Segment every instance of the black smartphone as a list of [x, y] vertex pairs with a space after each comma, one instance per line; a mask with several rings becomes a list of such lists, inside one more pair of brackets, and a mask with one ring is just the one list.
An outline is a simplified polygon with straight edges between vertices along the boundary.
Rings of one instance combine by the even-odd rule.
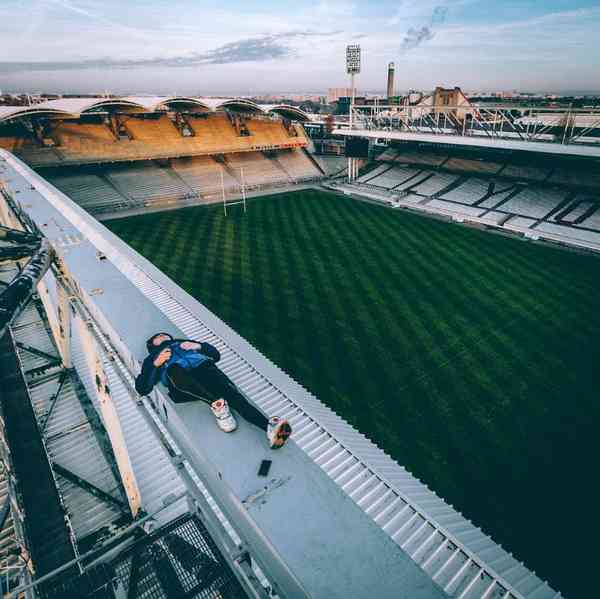
[[258, 472], [258, 476], [262, 476], [266, 477], [268, 475], [272, 462], [271, 460], [262, 460]]

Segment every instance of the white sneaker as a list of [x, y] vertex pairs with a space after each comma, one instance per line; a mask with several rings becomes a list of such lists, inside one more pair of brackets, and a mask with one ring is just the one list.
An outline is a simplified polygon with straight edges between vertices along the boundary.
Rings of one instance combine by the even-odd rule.
[[288, 421], [275, 416], [269, 419], [267, 431], [267, 436], [271, 449], [279, 449], [286, 443], [292, 432], [292, 428]]
[[225, 432], [233, 432], [237, 427], [237, 423], [234, 417], [229, 410], [228, 403], [223, 399], [219, 399], [211, 404], [211, 409], [216, 419], [219, 428]]

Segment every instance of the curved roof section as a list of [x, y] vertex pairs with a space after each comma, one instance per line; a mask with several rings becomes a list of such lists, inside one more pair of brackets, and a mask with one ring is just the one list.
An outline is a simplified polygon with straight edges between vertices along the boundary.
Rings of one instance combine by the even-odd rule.
[[14, 119], [33, 115], [65, 117], [72, 117], [77, 116], [72, 113], [65, 110], [44, 107], [41, 103], [37, 105], [29, 106], [0, 106], [0, 122], [5, 122]]
[[291, 120], [309, 121], [311, 118], [309, 114], [297, 107], [285, 104], [281, 104], [277, 105], [260, 105], [261, 109], [266, 112], [273, 112]]
[[132, 102], [141, 106], [150, 111], [163, 110], [176, 105], [183, 105], [188, 107], [192, 106], [199, 109], [206, 110], [211, 110], [211, 107], [201, 100], [197, 98], [185, 96], [171, 96], [167, 97], [159, 96], [131, 96], [122, 99], [125, 101]]
[[52, 100], [29, 106], [0, 107], [0, 121], [7, 121], [13, 119], [37, 115], [46, 116], [54, 116], [68, 118], [75, 118], [84, 113], [90, 113], [107, 108], [124, 108], [137, 111], [143, 111], [147, 110], [145, 106], [137, 102], [126, 99], [114, 98], [62, 98], [64, 99]]
[[259, 105], [252, 101], [244, 98], [199, 98], [200, 101], [208, 106], [213, 110], [231, 109], [244, 110], [250, 110], [256, 112], [263, 112], [262, 108]]
[[124, 108], [140, 110], [147, 110], [144, 105], [126, 98], [62, 98], [64, 99], [53, 100], [42, 103], [37, 106], [42, 107], [54, 108], [75, 114], [79, 114], [97, 111], [104, 108]]
[[66, 98], [48, 101], [31, 106], [0, 107], [0, 122], [35, 115], [44, 115], [68, 118], [75, 118], [82, 114], [92, 113], [106, 109], [125, 109], [134, 112], [153, 112], [165, 110], [179, 106], [185, 106], [200, 111], [215, 111], [228, 109], [233, 110], [276, 114], [292, 120], [309, 121], [311, 116], [299, 108], [287, 104], [271, 105], [260, 105], [248, 99], [242, 98], [200, 98], [184, 96], [131, 96], [120, 98]]

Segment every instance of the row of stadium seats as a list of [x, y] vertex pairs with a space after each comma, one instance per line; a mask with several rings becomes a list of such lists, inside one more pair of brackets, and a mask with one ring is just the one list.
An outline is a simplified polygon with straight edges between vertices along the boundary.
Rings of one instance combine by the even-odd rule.
[[448, 157], [444, 155], [421, 151], [407, 150], [399, 151], [389, 147], [386, 151], [379, 156], [379, 160], [394, 162], [400, 162], [406, 164], [416, 164], [430, 166], [440, 166]]
[[210, 156], [199, 156], [172, 159], [167, 166], [160, 166], [153, 162], [117, 164], [98, 167], [91, 173], [74, 173], [48, 175], [48, 180], [87, 210], [93, 213], [109, 212], [123, 209], [189, 200], [204, 202], [220, 200], [223, 193], [239, 193], [243, 181], [247, 189], [291, 184], [304, 180], [317, 178], [322, 175], [301, 148], [277, 151], [271, 158], [260, 152], [245, 152], [225, 155], [219, 162]]
[[509, 199], [510, 196], [515, 194], [519, 190], [513, 186], [509, 186], [501, 191], [497, 190], [490, 196], [479, 204], [483, 208], [487, 209], [491, 209], [497, 207]]
[[551, 169], [547, 168], [532, 166], [525, 166], [508, 164], [502, 171], [502, 176], [508, 178], [513, 178], [523, 180], [536, 181], [541, 182], [547, 180], [551, 173]]
[[574, 224], [579, 224], [585, 222], [598, 206], [591, 200], [584, 196], [577, 194], [569, 204], [555, 215], [555, 220], [563, 223]]
[[32, 136], [26, 135], [21, 136], [0, 136], [0, 148], [7, 150], [21, 156], [25, 155], [30, 156], [34, 164], [42, 166], [60, 163], [62, 159], [60, 155], [56, 149], [52, 147], [42, 147]]
[[501, 206], [502, 211], [513, 213], [532, 218], [539, 219], [546, 217], [552, 211], [558, 207], [567, 197], [567, 191], [544, 188], [526, 187]]
[[243, 180], [245, 185], [250, 188], [260, 186], [265, 184], [271, 185], [291, 182], [286, 172], [279, 166], [275, 160], [267, 159], [261, 153], [255, 152], [246, 152], [248, 153], [230, 154], [226, 156], [227, 163], [236, 174], [239, 173], [240, 180]]
[[357, 181], [361, 183], [366, 183], [373, 180], [380, 175], [392, 168], [387, 164], [382, 164], [377, 166], [365, 174], [359, 177], [358, 177]]
[[558, 168], [549, 177], [548, 182], [557, 184], [573, 186], [582, 186], [600, 189], [600, 169], [596, 168], [590, 168], [585, 170], [585, 172], [578, 170], [570, 170], [563, 168]]
[[398, 151], [392, 148], [387, 148], [383, 153], [379, 155], [378, 160], [383, 161], [395, 161], [398, 156]]
[[489, 188], [489, 183], [487, 180], [475, 177], [470, 177], [460, 185], [450, 190], [443, 193], [440, 197], [447, 200], [463, 204], [473, 204], [483, 199], [488, 194]]
[[452, 171], [466, 173], [477, 173], [489, 175], [493, 175], [498, 174], [503, 167], [503, 164], [489, 161], [457, 158], [450, 158], [443, 164], [443, 168]]
[[0, 136], [0, 148], [6, 150], [13, 152], [18, 148], [20, 144], [24, 143], [24, 139], [13, 136]]
[[162, 115], [158, 118], [149, 119], [129, 118], [124, 122], [127, 132], [131, 135], [133, 140], [143, 141], [150, 144], [156, 144], [160, 145], [165, 144], [177, 143], [183, 138], [177, 128], [167, 115]]
[[301, 150], [283, 150], [276, 153], [275, 157], [278, 162], [283, 168], [291, 180], [297, 182], [312, 179], [321, 175], [315, 165], [306, 153]]
[[436, 173], [410, 189], [411, 191], [418, 194], [426, 196], [434, 196], [458, 181], [458, 176], [445, 173]]
[[479, 174], [491, 176], [498, 175], [504, 178], [527, 182], [533, 181], [572, 186], [600, 189], [600, 169], [595, 168], [577, 169], [558, 168], [530, 165], [520, 165], [491, 161], [483, 159], [473, 159], [450, 157], [444, 154], [436, 154], [411, 150], [401, 150], [394, 148], [388, 148], [378, 157], [378, 161], [415, 165], [437, 167], [447, 171], [468, 174]]
[[82, 164], [144, 159], [250, 151], [275, 147], [304, 147], [308, 143], [301, 127], [294, 128], [291, 134], [279, 120], [246, 118], [244, 122], [251, 135], [240, 136], [225, 112], [206, 116], [188, 116], [187, 121], [195, 136], [184, 137], [176, 126], [166, 114], [152, 119], [129, 116], [123, 119], [123, 134], [118, 138], [106, 123], [85, 123], [78, 121], [56, 121], [48, 135], [55, 142], [55, 147], [43, 147], [31, 137], [22, 139], [12, 136], [0, 137], [0, 147], [12, 151], [33, 166], [44, 166], [70, 164]]
[[412, 167], [396, 165], [382, 165], [356, 181], [385, 189], [392, 189], [402, 191], [414, 185], [417, 185], [433, 175], [430, 171], [426, 171]]
[[111, 168], [106, 174], [107, 179], [119, 190], [136, 204], [150, 203], [186, 199], [196, 195], [183, 180], [170, 169], [166, 169], [152, 164], [142, 165], [119, 165]]
[[492, 182], [478, 177], [459, 176], [444, 172], [420, 170], [410, 167], [379, 165], [376, 169], [355, 180], [355, 186], [375, 187], [389, 191], [389, 198], [398, 191], [407, 191], [410, 196], [417, 196], [429, 201], [422, 202], [429, 208], [435, 207], [452, 211], [452, 204], [456, 205], [455, 211], [472, 216], [480, 216], [491, 210], [501, 215], [519, 217], [520, 221], [510, 221], [522, 224], [528, 222], [530, 227], [542, 219], [549, 221], [589, 228], [600, 228], [600, 197], [587, 194], [573, 194], [567, 190], [542, 184], [522, 185], [509, 180]]
[[48, 177], [48, 180], [59, 189], [72, 198], [85, 209], [92, 213], [98, 213], [109, 211], [117, 210], [129, 207], [131, 204], [126, 197], [111, 186], [107, 180], [100, 176], [95, 174], [74, 174], [63, 176], [54, 176]]
[[224, 168], [210, 156], [198, 156], [194, 157], [180, 158], [172, 160], [171, 165], [173, 169], [189, 187], [194, 193], [202, 195], [202, 197], [211, 198], [222, 194], [223, 187], [227, 193], [240, 187], [239, 182]]
[[347, 173], [347, 166], [348, 160], [345, 156], [327, 155], [317, 155], [313, 156], [327, 176], [334, 177], [341, 176]]
[[[535, 183], [525, 186], [517, 182], [505, 181], [498, 184], [477, 177], [467, 178], [463, 176], [446, 190], [434, 196], [424, 196], [416, 193], [435, 179], [422, 180], [422, 184], [411, 187], [405, 195], [397, 193], [401, 186], [393, 189], [386, 189], [357, 181], [352, 184], [342, 182], [332, 183], [333, 187], [352, 193], [358, 193], [370, 199], [395, 208], [402, 207], [436, 213], [462, 221], [468, 220], [489, 226], [501, 227], [515, 233], [535, 239], [540, 237], [558, 242], [600, 249], [600, 193], [574, 194], [568, 190], [549, 186], [545, 183]], [[384, 172], [379, 178], [387, 177], [399, 167], [394, 167], [393, 171]], [[420, 171], [419, 179], [426, 171]]]
[[588, 228], [593, 229], [600, 231], [600, 203], [595, 211], [589, 216], [581, 222], [581, 226]]
[[105, 125], [97, 123], [84, 123], [63, 121], [53, 128], [52, 135], [59, 146], [67, 148], [74, 151], [85, 151], [85, 144], [95, 145], [100, 144], [112, 144], [116, 142], [116, 138], [110, 129]]

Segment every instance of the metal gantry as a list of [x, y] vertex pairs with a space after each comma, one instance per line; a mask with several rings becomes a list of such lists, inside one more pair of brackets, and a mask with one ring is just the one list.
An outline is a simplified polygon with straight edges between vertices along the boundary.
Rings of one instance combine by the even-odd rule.
[[353, 106], [350, 127], [356, 130], [379, 131], [385, 132], [398, 131], [409, 133], [424, 133], [442, 136], [458, 136], [516, 140], [526, 142], [550, 142], [564, 145], [579, 144], [600, 145], [600, 108], [557, 108], [463, 104], [456, 106], [419, 104], [402, 106], [392, 105]]

